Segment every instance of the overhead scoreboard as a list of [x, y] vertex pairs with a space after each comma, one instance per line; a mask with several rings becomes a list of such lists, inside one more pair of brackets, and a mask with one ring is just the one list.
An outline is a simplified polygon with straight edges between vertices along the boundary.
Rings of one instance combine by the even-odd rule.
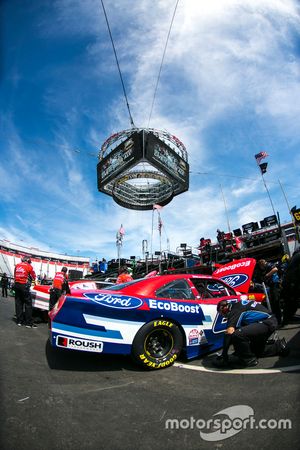
[[120, 205], [126, 208], [138, 210], [151, 210], [155, 203], [163, 206], [169, 203], [174, 197], [188, 190], [189, 186], [189, 168], [187, 152], [181, 141], [173, 135], [166, 132], [153, 129], [140, 129], [134, 128], [114, 134], [106, 140], [101, 149], [97, 170], [98, 190], [110, 196]]

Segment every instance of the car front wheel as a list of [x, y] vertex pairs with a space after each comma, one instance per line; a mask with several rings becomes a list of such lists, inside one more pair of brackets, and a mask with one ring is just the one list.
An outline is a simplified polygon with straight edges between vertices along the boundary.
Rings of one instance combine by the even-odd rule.
[[183, 336], [178, 326], [173, 322], [169, 320], [155, 320], [146, 324], [139, 330], [134, 339], [132, 347], [132, 355], [134, 360], [139, 364], [148, 369], [159, 369], [167, 367], [173, 364], [177, 359], [183, 347]]

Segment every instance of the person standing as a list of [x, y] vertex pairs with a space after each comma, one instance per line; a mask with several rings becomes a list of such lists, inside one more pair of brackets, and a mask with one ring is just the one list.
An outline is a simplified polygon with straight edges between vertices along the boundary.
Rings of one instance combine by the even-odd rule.
[[38, 328], [33, 322], [32, 315], [32, 299], [30, 289], [31, 283], [36, 279], [36, 275], [32, 266], [30, 257], [24, 256], [21, 261], [15, 266], [14, 275], [15, 300], [16, 316], [17, 325], [20, 326], [24, 325], [28, 328]]
[[99, 264], [99, 271], [102, 273], [106, 273], [108, 269], [108, 264], [105, 258], [102, 258], [102, 260]]
[[54, 277], [53, 281], [52, 286], [50, 289], [49, 310], [51, 311], [61, 295], [71, 293], [68, 282], [68, 277], [67, 273], [68, 271], [67, 267], [62, 267], [61, 271], [57, 272]]
[[2, 297], [6, 297], [6, 299], [8, 295], [7, 293], [8, 285], [8, 281], [9, 281], [6, 273], [3, 273], [3, 275], [1, 279], [2, 296]]
[[280, 284], [279, 273], [277, 265], [266, 261], [265, 259], [258, 260], [253, 273], [252, 281], [261, 285], [264, 283], [266, 287], [269, 297], [271, 308], [277, 319], [279, 325], [281, 325], [282, 319], [282, 315], [280, 301]]
[[294, 317], [296, 313], [300, 303], [300, 281], [299, 283], [300, 275], [300, 247], [296, 250], [295, 250], [286, 268], [283, 276], [282, 287], [283, 309], [283, 325], [287, 325]]
[[127, 267], [128, 266], [122, 266], [119, 271], [119, 274], [117, 278], [116, 283], [117, 284], [125, 283], [133, 280], [132, 276], [131, 276]]

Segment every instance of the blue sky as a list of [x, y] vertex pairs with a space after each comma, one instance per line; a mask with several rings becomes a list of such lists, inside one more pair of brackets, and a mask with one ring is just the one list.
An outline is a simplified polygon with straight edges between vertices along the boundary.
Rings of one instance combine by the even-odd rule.
[[[122, 223], [125, 233], [121, 255], [127, 258], [131, 255], [142, 256], [142, 240], [147, 240], [153, 251], [159, 249], [159, 237], [156, 225], [152, 235], [152, 212], [127, 210], [115, 204], [110, 197], [98, 192], [96, 175], [97, 155], [103, 142], [113, 133], [131, 127], [100, 0], [5, 0], [1, 2], [0, 167], [0, 238], [45, 250], [82, 256], [115, 258], [117, 254], [115, 239], [117, 231]], [[231, 229], [273, 214], [254, 156], [259, 151], [267, 151], [268, 171], [265, 178], [275, 208], [283, 222], [291, 220], [279, 179], [290, 205], [300, 207], [299, 173], [300, 169], [300, 64], [300, 25], [299, 2], [292, 0], [179, 0], [169, 41], [149, 127], [165, 130], [177, 136], [185, 145], [189, 154], [190, 174], [190, 190], [176, 198], [160, 212], [163, 223], [162, 248], [175, 251], [182, 241], [196, 249], [202, 236], [215, 240], [217, 227], [227, 231], [227, 218]], [[133, 118], [137, 127], [147, 127], [158, 72], [176, 0], [104, 0]], [[226, 217], [223, 194], [228, 213]]]

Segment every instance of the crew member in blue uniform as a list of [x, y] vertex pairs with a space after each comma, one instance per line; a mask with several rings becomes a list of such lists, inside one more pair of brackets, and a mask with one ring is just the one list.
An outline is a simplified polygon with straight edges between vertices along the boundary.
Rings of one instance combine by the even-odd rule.
[[222, 355], [215, 362], [217, 366], [224, 366], [228, 364], [228, 349], [232, 343], [235, 352], [234, 355], [238, 357], [238, 363], [245, 367], [257, 366], [257, 357], [262, 356], [264, 351], [267, 340], [276, 329], [278, 325], [276, 317], [267, 309], [262, 305], [254, 301], [244, 301], [233, 303], [222, 299], [217, 306], [218, 313], [227, 318], [227, 328], [225, 332], [224, 338]]

